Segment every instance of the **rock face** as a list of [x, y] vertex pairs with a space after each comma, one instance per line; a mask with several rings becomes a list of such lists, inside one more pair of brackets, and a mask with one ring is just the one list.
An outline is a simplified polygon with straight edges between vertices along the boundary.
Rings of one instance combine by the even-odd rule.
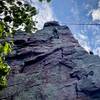
[[11, 67], [11, 71], [9, 76], [8, 77], [8, 87], [2, 91], [1, 92], [0, 100], [100, 100], [100, 59], [97, 55], [90, 54], [83, 49], [79, 44], [78, 42], [73, 36], [70, 30], [67, 26], [60, 26], [57, 22], [53, 21], [54, 22], [49, 22], [45, 24], [43, 29], [38, 31], [34, 34], [30, 35], [26, 33], [22, 32], [16, 33], [14, 37], [14, 42], [15, 44], [13, 52], [7, 57], [7, 61]]

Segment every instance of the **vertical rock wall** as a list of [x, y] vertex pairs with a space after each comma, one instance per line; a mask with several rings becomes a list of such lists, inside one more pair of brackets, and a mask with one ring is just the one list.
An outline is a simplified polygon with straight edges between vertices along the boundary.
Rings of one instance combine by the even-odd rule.
[[8, 78], [8, 87], [2, 91], [1, 92], [0, 100], [100, 100], [100, 59], [99, 57], [92, 54], [87, 53], [79, 44], [78, 42], [73, 36], [70, 30], [67, 26], [62, 26], [58, 24], [60, 23], [54, 21], [54, 22], [46, 22], [43, 29], [38, 31], [34, 34], [30, 35], [26, 33], [22, 32], [16, 33], [14, 38], [14, 42], [15, 44], [13, 52], [7, 57], [7, 61], [11, 67], [11, 69], [12, 69]]

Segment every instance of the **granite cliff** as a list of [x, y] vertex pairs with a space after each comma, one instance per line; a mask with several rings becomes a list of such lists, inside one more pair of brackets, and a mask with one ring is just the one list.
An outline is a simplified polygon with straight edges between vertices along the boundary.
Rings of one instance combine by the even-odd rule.
[[60, 26], [58, 22], [52, 21], [53, 22], [49, 22], [45, 23], [43, 29], [42, 29], [31, 35], [24, 32], [17, 32], [14, 37], [14, 41], [15, 45], [13, 48], [14, 49], [12, 53], [7, 57], [7, 61], [11, 67], [11, 71], [8, 77], [8, 87], [2, 91], [1, 90], [0, 96], [0, 100], [100, 100], [100, 57], [87, 52], [82, 48], [78, 42], [73, 36], [70, 30], [67, 26]]

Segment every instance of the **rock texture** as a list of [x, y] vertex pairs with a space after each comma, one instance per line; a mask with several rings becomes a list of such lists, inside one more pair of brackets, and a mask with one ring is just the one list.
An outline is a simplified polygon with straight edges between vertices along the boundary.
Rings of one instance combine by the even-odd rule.
[[79, 44], [78, 42], [73, 36], [70, 30], [67, 26], [60, 26], [58, 22], [52, 21], [54, 22], [48, 22], [45, 24], [43, 29], [38, 31], [34, 34], [30, 35], [26, 33], [22, 32], [16, 33], [14, 37], [14, 42], [15, 44], [13, 52], [7, 57], [7, 61], [11, 67], [11, 71], [9, 76], [8, 77], [8, 87], [2, 91], [1, 90], [0, 100], [100, 100], [100, 59], [97, 55], [90, 54], [83, 49]]

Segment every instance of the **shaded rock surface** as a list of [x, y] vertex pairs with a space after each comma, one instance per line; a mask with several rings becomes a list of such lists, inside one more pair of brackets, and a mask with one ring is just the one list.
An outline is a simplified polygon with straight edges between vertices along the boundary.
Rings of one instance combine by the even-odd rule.
[[14, 42], [15, 44], [13, 52], [7, 57], [7, 61], [11, 67], [11, 71], [9, 76], [8, 77], [8, 87], [2, 91], [1, 90], [0, 100], [100, 100], [100, 58], [97, 56], [92, 54], [92, 55], [87, 52], [80, 46], [78, 42], [73, 36], [70, 30], [67, 26], [62, 26], [58, 23], [54, 21], [45, 24], [43, 29], [38, 31], [34, 34], [30, 35], [26, 33], [22, 32], [16, 33], [14, 37]]

